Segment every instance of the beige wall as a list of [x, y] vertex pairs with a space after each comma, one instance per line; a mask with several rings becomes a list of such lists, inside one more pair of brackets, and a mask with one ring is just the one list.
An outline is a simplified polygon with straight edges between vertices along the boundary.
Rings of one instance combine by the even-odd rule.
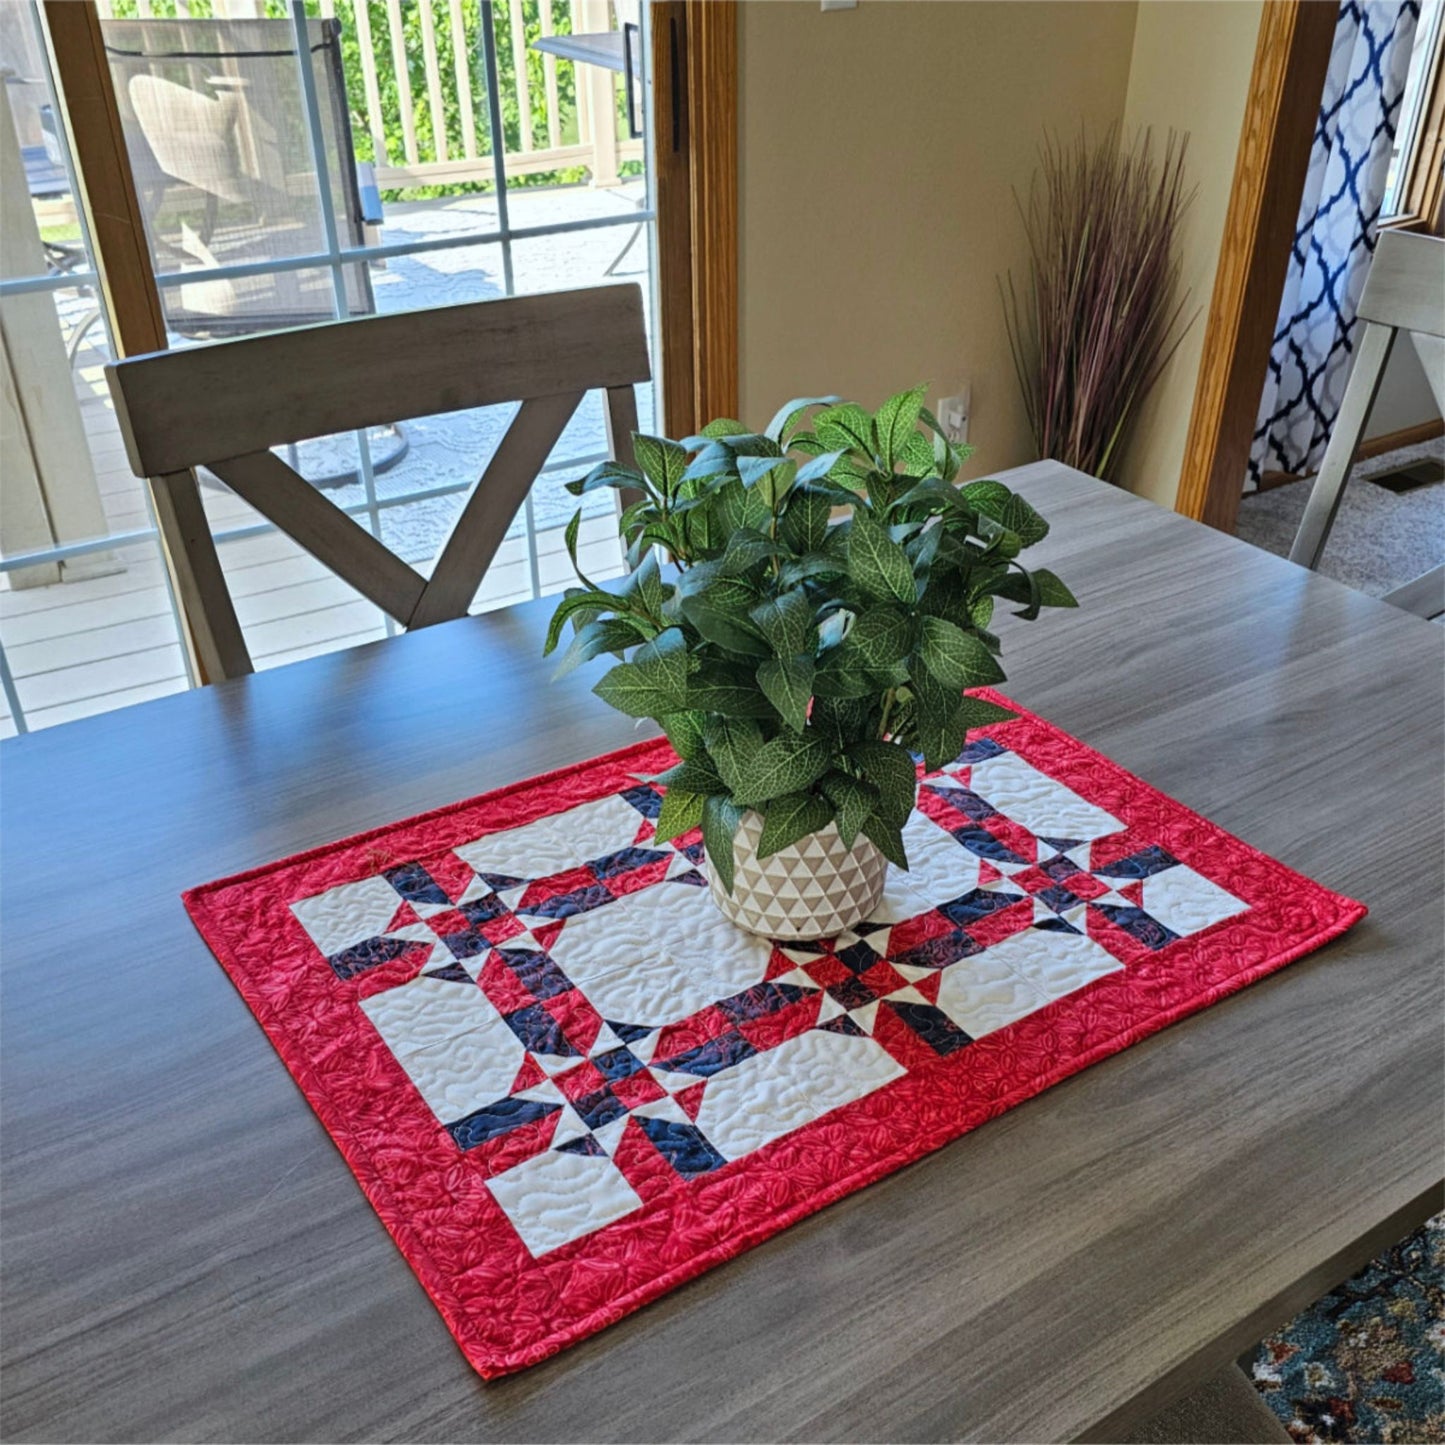
[[920, 3], [916, 0], [862, 0], [855, 10], [822, 13], [817, 0], [746, 0], [740, 8], [740, 307], [742, 417], [758, 427], [789, 397], [832, 390], [874, 405], [892, 391], [928, 380], [935, 398], [967, 379], [972, 385], [973, 475], [1022, 462], [1034, 456], [1007, 347], [995, 277], [1020, 264], [1023, 238], [1010, 187], [1026, 188], [1045, 127], [1071, 134], [1082, 121], [1099, 130], [1124, 116], [1135, 15], [1133, 3]]
[[1212, 291], [1262, 10], [1261, 0], [1141, 0], [1135, 29], [1125, 112], [1126, 133], [1150, 124], [1161, 137], [1169, 128], [1190, 133], [1187, 174], [1198, 190], [1182, 234], [1182, 281], [1199, 313], [1142, 411], [1121, 469], [1121, 481], [1131, 489], [1167, 506], [1174, 504], [1203, 344], [1206, 316]]
[[1365, 430], [1366, 438], [1375, 438], [1440, 419], [1441, 412], [1415, 347], [1406, 336], [1396, 340]]

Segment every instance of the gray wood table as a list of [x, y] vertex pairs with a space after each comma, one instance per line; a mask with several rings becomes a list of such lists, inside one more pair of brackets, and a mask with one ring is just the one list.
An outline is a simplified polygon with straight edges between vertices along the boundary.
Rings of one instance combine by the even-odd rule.
[[0, 1137], [1, 1432], [6, 1440], [1011, 1440], [1110, 1439], [1187, 1389], [1438, 1208], [1442, 1175], [1441, 632], [1437, 628], [1051, 463], [1009, 477], [1055, 524], [1038, 556], [1074, 585], [1082, 610], [1006, 627], [1010, 690], [1022, 701], [1257, 846], [1373, 909], [1345, 939], [1072, 1079], [909, 1168], [841, 1202], [537, 1368], [488, 1386], [472, 1373], [267, 1041], [181, 910], [182, 888], [620, 745], [635, 730], [590, 695], [591, 674], [553, 685], [537, 651], [547, 604], [459, 622], [3, 744], [3, 1133]]

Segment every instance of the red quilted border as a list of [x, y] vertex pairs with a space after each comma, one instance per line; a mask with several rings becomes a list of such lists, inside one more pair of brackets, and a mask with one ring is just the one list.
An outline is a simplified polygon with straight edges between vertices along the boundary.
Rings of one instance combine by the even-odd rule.
[[352, 981], [337, 980], [289, 909], [291, 901], [620, 790], [675, 761], [665, 740], [645, 742], [190, 890], [183, 899], [195, 924], [262, 1025], [473, 1366], [488, 1379], [532, 1365], [832, 1202], [917, 1159], [1076, 1072], [1250, 984], [1336, 937], [1365, 915], [1366, 907], [1310, 881], [1211, 824], [1002, 695], [980, 690], [1020, 715], [984, 731], [1250, 905], [1245, 912], [1136, 960], [1067, 996], [708, 1175], [683, 1180], [633, 1131], [625, 1132], [616, 1157], [645, 1204], [632, 1214], [534, 1260], [486, 1188], [481, 1169], [457, 1148], [356, 1004], [367, 993], [400, 982], [383, 967]]

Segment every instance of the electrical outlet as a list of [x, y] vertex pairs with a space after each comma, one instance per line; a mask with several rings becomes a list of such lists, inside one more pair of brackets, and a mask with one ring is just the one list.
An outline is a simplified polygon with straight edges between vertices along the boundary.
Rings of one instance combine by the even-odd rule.
[[971, 408], [971, 387], [965, 383], [956, 394], [938, 399], [935, 414], [940, 425], [951, 441], [960, 445], [966, 445], [968, 438], [969, 417]]

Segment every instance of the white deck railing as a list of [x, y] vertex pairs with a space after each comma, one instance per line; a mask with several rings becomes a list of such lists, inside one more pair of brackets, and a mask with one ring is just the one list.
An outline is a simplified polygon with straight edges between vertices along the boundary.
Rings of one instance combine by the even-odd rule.
[[[372, 142], [376, 182], [382, 190], [494, 179], [493, 158], [482, 146], [486, 125], [485, 96], [475, 94], [467, 58], [476, 40], [467, 36], [461, 0], [385, 0], [383, 25], [374, 25], [367, 0], [319, 0], [319, 15], [336, 18], [356, 36], [360, 61], [360, 94], [348, 98]], [[613, 74], [594, 65], [575, 65], [576, 140], [567, 140], [559, 98], [558, 67], [575, 64], [543, 52], [540, 95], [528, 64], [502, 66], [505, 57], [498, 55], [499, 83], [517, 101], [519, 145], [503, 152], [509, 177], [586, 167], [595, 186], [616, 185], [622, 162], [643, 159], [642, 141], [620, 138]], [[556, 33], [554, 12], [570, 11], [575, 33], [613, 29], [609, 0], [497, 0], [506, 13], [516, 57], [530, 11], [544, 36]], [[97, 0], [100, 15], [261, 17], [269, 13], [265, 0], [132, 0]], [[423, 86], [413, 87], [404, 20], [410, 10], [419, 9]], [[460, 117], [460, 151], [437, 119], [452, 113]], [[449, 70], [441, 62], [443, 26], [453, 62]], [[418, 125], [420, 101], [433, 123]], [[395, 79], [394, 87], [383, 84], [383, 76]]]

